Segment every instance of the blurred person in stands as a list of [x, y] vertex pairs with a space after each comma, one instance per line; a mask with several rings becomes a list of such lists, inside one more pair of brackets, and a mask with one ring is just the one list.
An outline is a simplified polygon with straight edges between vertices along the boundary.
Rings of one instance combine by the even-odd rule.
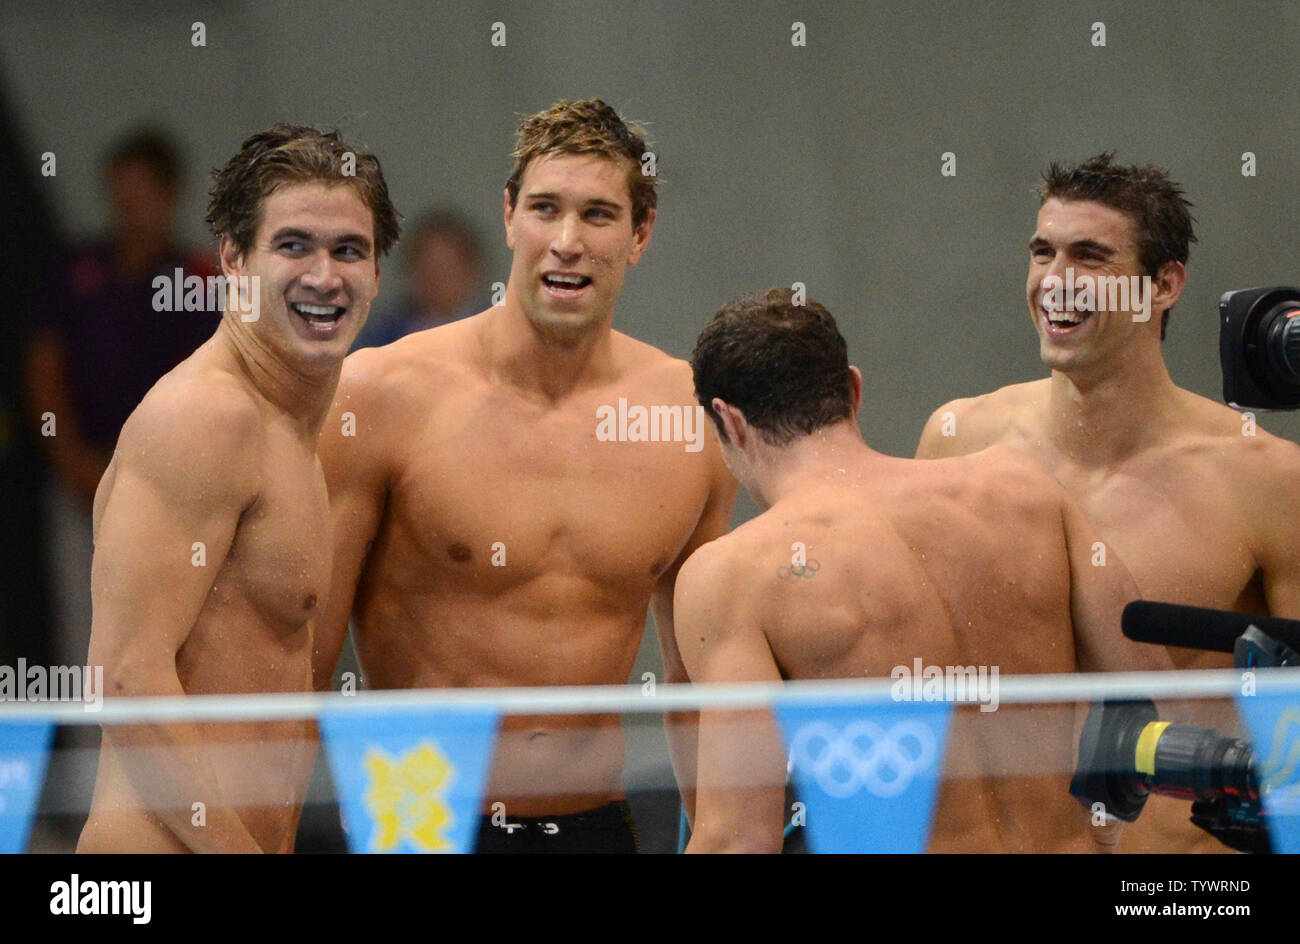
[[376, 347], [390, 343], [410, 333], [459, 320], [484, 310], [490, 304], [483, 280], [483, 253], [480, 238], [471, 225], [458, 215], [448, 211], [435, 210], [428, 213], [417, 222], [407, 240], [406, 261], [410, 287], [396, 308], [374, 318], [362, 332], [356, 347]]

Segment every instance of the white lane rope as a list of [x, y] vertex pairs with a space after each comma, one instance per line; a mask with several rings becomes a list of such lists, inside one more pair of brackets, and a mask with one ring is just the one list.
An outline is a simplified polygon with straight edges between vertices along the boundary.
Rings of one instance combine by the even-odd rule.
[[[331, 712], [350, 714], [392, 714], [410, 711], [494, 710], [504, 714], [651, 713], [822, 703], [857, 697], [889, 698], [894, 681], [888, 677], [857, 680], [823, 680], [780, 683], [660, 684], [648, 695], [640, 685], [519, 688], [367, 690], [353, 694], [329, 693], [244, 694], [155, 697], [105, 697], [99, 710], [84, 702], [0, 702], [0, 723], [25, 720], [72, 724], [309, 720]], [[1231, 698], [1242, 692], [1244, 669], [1150, 672], [1004, 676], [997, 681], [999, 703], [1034, 704], [1144, 698], [1157, 700]], [[1293, 669], [1255, 669], [1253, 682], [1261, 691], [1278, 686], [1300, 698], [1300, 671]], [[958, 703], [978, 704], [978, 686], [971, 684]]]

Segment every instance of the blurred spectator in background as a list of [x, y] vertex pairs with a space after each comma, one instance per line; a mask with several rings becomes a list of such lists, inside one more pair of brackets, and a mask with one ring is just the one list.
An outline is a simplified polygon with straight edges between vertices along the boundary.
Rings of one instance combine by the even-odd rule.
[[91, 504], [125, 419], [156, 381], [210, 337], [220, 320], [218, 311], [155, 311], [155, 276], [174, 280], [176, 270], [205, 279], [219, 274], [214, 254], [187, 253], [174, 244], [172, 232], [181, 178], [180, 158], [170, 138], [156, 131], [140, 131], [122, 139], [109, 150], [105, 166], [111, 223], [107, 239], [64, 252], [35, 299], [25, 369], [28, 408], [54, 473], [46, 491], [51, 583], [55, 590], [56, 636], [53, 654], [60, 664], [85, 664], [90, 626]]
[[482, 244], [473, 227], [455, 213], [436, 209], [421, 218], [406, 237], [406, 261], [409, 279], [408, 293], [394, 309], [371, 320], [357, 340], [356, 347], [381, 346], [413, 332], [442, 325], [477, 313], [488, 307], [486, 287], [482, 280], [483, 261]]

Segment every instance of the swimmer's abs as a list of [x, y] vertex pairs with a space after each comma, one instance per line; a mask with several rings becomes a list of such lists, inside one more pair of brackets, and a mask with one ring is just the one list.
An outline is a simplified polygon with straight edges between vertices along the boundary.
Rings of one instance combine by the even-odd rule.
[[632, 599], [617, 613], [568, 600], [550, 601], [546, 613], [532, 601], [524, 608], [518, 600], [480, 599], [469, 603], [459, 600], [440, 602], [421, 595], [404, 597], [392, 594], [366, 599], [356, 611], [356, 646], [368, 688], [456, 688], [620, 684], [628, 681], [644, 631], [649, 594]]
[[625, 753], [619, 716], [587, 716], [517, 717], [504, 719], [498, 737], [483, 805], [485, 815], [501, 809], [492, 805], [504, 802], [507, 815], [528, 816], [565, 815], [588, 811], [623, 798], [622, 775]]

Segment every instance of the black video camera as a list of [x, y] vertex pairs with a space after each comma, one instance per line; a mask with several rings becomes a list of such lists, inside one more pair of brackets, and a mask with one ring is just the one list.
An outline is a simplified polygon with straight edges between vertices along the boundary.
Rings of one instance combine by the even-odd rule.
[[1243, 852], [1270, 853], [1268, 834], [1263, 822], [1259, 788], [1251, 746], [1240, 739], [1224, 736], [1210, 728], [1157, 721], [1156, 705], [1146, 699], [1134, 701], [1109, 701], [1092, 705], [1080, 739], [1079, 762], [1069, 790], [1087, 808], [1100, 801], [1110, 814], [1128, 823], [1136, 820], [1151, 793], [1192, 801], [1191, 821], [1229, 847]]
[[1292, 410], [1300, 407], [1300, 290], [1287, 286], [1229, 291], [1220, 298], [1220, 354], [1225, 403], [1240, 409]]
[[[1087, 808], [1100, 801], [1111, 815], [1127, 822], [1135, 821], [1151, 792], [1192, 801], [1191, 821], [1227, 846], [1240, 851], [1266, 853], [1271, 851], [1252, 749], [1244, 740], [1225, 736], [1210, 728], [1158, 722], [1156, 707], [1149, 699], [1093, 703], [1080, 738], [1078, 764], [1069, 791]], [[1125, 608], [1121, 625], [1125, 636], [1136, 641], [1232, 653], [1237, 668], [1300, 667], [1300, 622], [1137, 600]]]

